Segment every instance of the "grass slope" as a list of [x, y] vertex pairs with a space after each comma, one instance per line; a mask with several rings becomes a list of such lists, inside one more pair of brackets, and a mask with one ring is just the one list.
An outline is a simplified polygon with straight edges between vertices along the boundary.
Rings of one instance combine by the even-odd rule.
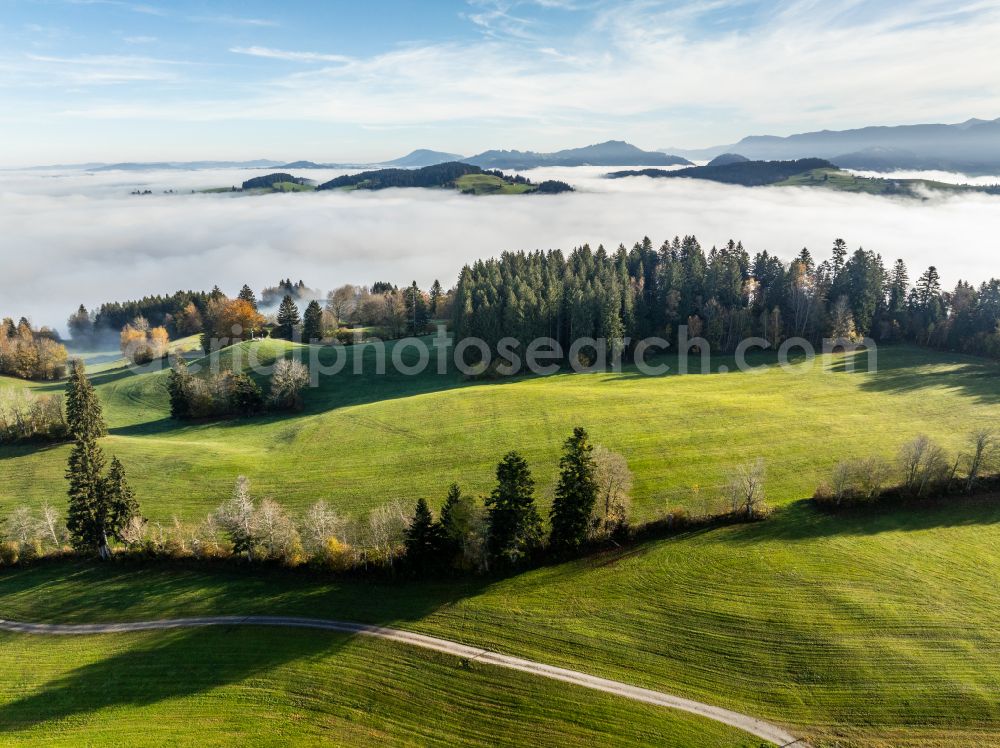
[[[534, 469], [542, 504], [548, 504], [562, 442], [574, 425], [586, 425], [597, 442], [624, 453], [635, 476], [635, 514], [642, 519], [667, 506], [686, 505], [696, 512], [714, 506], [728, 468], [757, 455], [767, 459], [769, 499], [778, 505], [811, 493], [838, 459], [874, 453], [892, 457], [903, 442], [924, 431], [957, 452], [970, 430], [995, 423], [1000, 415], [1000, 366], [983, 360], [901, 347], [880, 350], [878, 373], [843, 371], [846, 359], [840, 354], [790, 372], [773, 367], [752, 373], [644, 377], [629, 369], [617, 374], [569, 374], [486, 383], [465, 381], [460, 374], [354, 376], [351, 357], [342, 373], [322, 379], [322, 386], [307, 393], [304, 413], [201, 424], [182, 424], [169, 420], [165, 372], [137, 375], [101, 362], [94, 377], [111, 430], [104, 447], [122, 459], [149, 518], [197, 520], [227, 497], [238, 473], [250, 477], [259, 495], [270, 495], [297, 510], [323, 498], [347, 513], [359, 513], [397, 497], [410, 502], [424, 495], [437, 507], [453, 479], [473, 493], [488, 493], [497, 459], [510, 448], [522, 450]], [[64, 467], [69, 447], [0, 447], [0, 515], [18, 503], [63, 505], [65, 495]], [[271, 340], [228, 350], [244, 362], [251, 349], [263, 363], [288, 352], [289, 344]], [[364, 371], [374, 371], [374, 352], [367, 348]], [[61, 391], [62, 384], [35, 384], [37, 391]], [[731, 359], [716, 359], [712, 367], [734, 367]], [[25, 386], [20, 380], [0, 379], [0, 386]], [[752, 361], [757, 366], [771, 360], [762, 356]], [[324, 348], [323, 360], [335, 354]]]
[[929, 190], [948, 193], [984, 192], [997, 195], [998, 190], [994, 187], [980, 187], [972, 185], [946, 183], [932, 180], [914, 179], [875, 178], [861, 177], [839, 169], [823, 168], [803, 172], [778, 183], [777, 186], [813, 186], [824, 187], [841, 191], [882, 195], [899, 195], [911, 197], [918, 197]]
[[[996, 591], [1000, 586], [1000, 501], [993, 498], [875, 516], [826, 516], [801, 503], [786, 507], [767, 522], [700, 532], [500, 580], [375, 585], [317, 579], [275, 571], [256, 574], [195, 569], [149, 569], [62, 563], [0, 572], [0, 610], [11, 619], [70, 622], [143, 619], [205, 613], [282, 613], [358, 620], [420, 631], [684, 695], [784, 723], [819, 746], [1000, 746], [1000, 612]], [[9, 637], [0, 648], [0, 672], [20, 683], [28, 677], [8, 668], [32, 651], [45, 661], [76, 645], [22, 640]], [[268, 672], [318, 657], [315, 652], [272, 653], [264, 647]], [[57, 695], [72, 679], [48, 687]], [[178, 673], [163, 664], [166, 677]]]
[[490, 194], [521, 194], [533, 191], [536, 186], [510, 182], [494, 175], [484, 174], [469, 174], [459, 178], [455, 182], [455, 187], [463, 193], [479, 195]]
[[454, 745], [487, 746], [501, 744], [678, 746], [702, 744], [751, 747], [761, 743], [738, 731], [689, 715], [486, 666], [462, 667], [456, 657], [418, 651], [403, 645], [353, 638], [346, 635], [263, 629], [199, 630], [76, 639], [45, 639], [0, 634], [0, 741], [5, 745], [274, 745], [305, 744], [354, 745]]

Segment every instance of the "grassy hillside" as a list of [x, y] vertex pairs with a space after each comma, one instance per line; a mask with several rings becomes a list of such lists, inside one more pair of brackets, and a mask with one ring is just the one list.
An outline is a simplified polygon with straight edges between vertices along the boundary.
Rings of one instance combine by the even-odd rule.
[[5, 745], [278, 745], [301, 744], [357, 745], [452, 745], [489, 746], [498, 744], [686, 746], [697, 744], [756, 747], [761, 741], [707, 720], [488, 666], [461, 667], [457, 658], [420, 651], [401, 645], [326, 633], [261, 629], [183, 631], [74, 639], [42, 639], [0, 634], [0, 741]]
[[[425, 495], [437, 507], [453, 479], [474, 493], [488, 493], [497, 459], [510, 448], [522, 449], [535, 472], [542, 504], [548, 504], [562, 442], [575, 424], [587, 426], [596, 442], [623, 453], [635, 475], [635, 513], [640, 520], [668, 506], [685, 505], [697, 512], [714, 506], [729, 467], [757, 455], [767, 459], [769, 500], [778, 505], [809, 494], [840, 458], [878, 453], [892, 458], [901, 444], [924, 431], [956, 451], [971, 429], [996, 423], [1000, 413], [1000, 367], [984, 360], [900, 347], [880, 350], [878, 373], [844, 372], [845, 357], [836, 355], [789, 372], [773, 367], [753, 373], [644, 377], [629, 369], [617, 374], [569, 374], [496, 382], [465, 381], [460, 374], [354, 376], [352, 358], [341, 372], [307, 393], [304, 413], [200, 424], [182, 424], [169, 419], [165, 372], [136, 375], [106, 362], [95, 364], [94, 379], [111, 429], [104, 448], [122, 458], [149, 518], [197, 520], [227, 497], [237, 474], [249, 475], [259, 495], [269, 495], [298, 510], [322, 498], [351, 514], [398, 498], [410, 501]], [[0, 514], [17, 503], [63, 505], [65, 494], [64, 467], [69, 447], [0, 447]], [[289, 344], [269, 341], [244, 345], [226, 352], [245, 361], [251, 350], [264, 362], [289, 351]], [[374, 372], [374, 352], [368, 348], [364, 370]], [[61, 391], [61, 384], [32, 385], [39, 391]], [[733, 360], [719, 358], [711, 366], [733, 368]], [[20, 380], [0, 379], [0, 386], [25, 386]], [[333, 350], [323, 349], [321, 358], [328, 362]], [[761, 356], [752, 363], [765, 364], [772, 359]]]
[[[699, 532], [500, 580], [375, 585], [325, 581], [288, 573], [126, 568], [85, 564], [55, 564], [0, 572], [0, 605], [5, 617], [24, 620], [77, 622], [218, 613], [284, 613], [381, 623], [437, 635], [681, 694], [783, 723], [822, 746], [965, 746], [1000, 745], [1000, 614], [995, 595], [1000, 582], [1000, 500], [989, 499], [875, 516], [826, 516], [801, 503], [788, 506], [768, 522]], [[7, 637], [0, 648], [1, 682], [27, 685], [36, 709], [43, 698], [62, 705], [73, 687], [88, 682], [112, 683], [111, 697], [80, 689], [79, 710], [90, 712], [120, 698], [140, 717], [154, 715], [182, 670], [175, 662], [230, 662], [225, 648], [260, 634], [236, 634], [217, 656], [202, 642], [225, 638], [221, 634], [191, 633], [169, 637], [105, 638], [75, 642]], [[354, 668], [350, 652], [331, 655], [329, 642], [291, 635], [285, 644], [252, 648], [263, 660], [258, 670], [245, 663], [219, 676], [196, 667], [196, 677], [210, 680], [178, 702], [208, 711], [222, 692], [251, 705], [266, 697], [284, 710], [300, 691], [290, 673], [324, 667]], [[129, 664], [164, 678], [148, 677], [146, 689], [168, 691], [160, 700], [141, 690], [130, 698]], [[404, 677], [426, 655], [398, 652]], [[370, 695], [353, 699], [395, 715], [397, 708]], [[436, 690], [456, 681], [435, 670], [426, 679]], [[586, 708], [574, 705], [574, 721], [587, 725]], [[0, 725], [29, 710], [0, 711]], [[372, 666], [378, 677], [388, 666], [380, 656]], [[488, 673], [507, 693], [503, 674]], [[76, 656], [83, 658], [77, 671], [67, 672]], [[691, 744], [715, 744], [711, 736]], [[122, 674], [109, 678], [117, 662]], [[406, 717], [422, 726], [423, 716]], [[568, 690], [565, 698], [584, 699]]]
[[847, 171], [833, 168], [825, 168], [803, 172], [778, 183], [778, 186], [818, 186], [843, 191], [882, 195], [901, 195], [913, 197], [919, 196], [921, 191], [930, 190], [949, 193], [972, 192], [983, 192], [996, 194], [998, 190], [993, 187], [981, 187], [940, 182], [931, 180], [860, 177]]
[[486, 194], [521, 194], [535, 190], [533, 185], [513, 183], [494, 175], [486, 174], [469, 174], [458, 178], [455, 182], [455, 186], [460, 192], [479, 195]]

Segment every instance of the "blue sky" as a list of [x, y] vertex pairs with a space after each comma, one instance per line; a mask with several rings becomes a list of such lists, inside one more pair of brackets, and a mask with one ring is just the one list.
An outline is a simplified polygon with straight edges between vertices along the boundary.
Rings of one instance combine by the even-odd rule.
[[994, 47], [1000, 35], [1000, 9], [994, 0], [791, 0], [782, 4], [749, 0], [468, 0], [409, 2], [167, 2], [163, 0], [0, 0], [0, 165], [20, 165], [55, 162], [222, 158], [376, 160], [427, 147], [469, 154], [491, 147], [550, 149], [621, 137], [644, 147], [701, 146], [734, 141], [747, 134], [1000, 116], [1000, 68]]

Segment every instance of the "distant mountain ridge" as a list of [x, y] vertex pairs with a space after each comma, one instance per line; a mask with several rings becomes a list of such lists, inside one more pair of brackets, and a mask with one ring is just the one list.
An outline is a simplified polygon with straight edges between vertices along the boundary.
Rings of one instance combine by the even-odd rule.
[[883, 171], [898, 169], [939, 169], [983, 174], [1000, 171], [1000, 118], [993, 120], [972, 119], [956, 124], [933, 124], [867, 127], [840, 131], [825, 130], [786, 136], [747, 136], [737, 143], [701, 149], [665, 149], [689, 158], [710, 159], [727, 152], [738, 153], [753, 160], [790, 160], [813, 157], [827, 159], [842, 167]]
[[686, 159], [656, 151], [644, 151], [626, 142], [613, 140], [580, 148], [567, 149], [551, 153], [540, 153], [531, 151], [503, 150], [490, 150], [463, 160], [467, 162], [485, 168], [516, 169], [528, 169], [546, 166], [655, 166], [688, 165], [692, 163]]
[[451, 162], [459, 162], [464, 160], [461, 155], [427, 149], [418, 149], [413, 151], [405, 156], [382, 163], [386, 166], [390, 166], [406, 168], [418, 168]]

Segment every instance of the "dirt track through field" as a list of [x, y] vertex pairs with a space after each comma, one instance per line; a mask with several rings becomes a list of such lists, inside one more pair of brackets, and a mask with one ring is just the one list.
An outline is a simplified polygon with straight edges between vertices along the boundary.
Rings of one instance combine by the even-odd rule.
[[211, 626], [258, 626], [302, 628], [334, 631], [379, 638], [452, 655], [468, 661], [516, 670], [616, 695], [636, 701], [677, 709], [734, 727], [778, 745], [805, 748], [807, 744], [778, 726], [744, 714], [665, 693], [591, 675], [407, 631], [365, 624], [319, 619], [273, 616], [213, 616], [134, 622], [86, 624], [34, 624], [0, 620], [0, 631], [39, 635], [97, 635]]

